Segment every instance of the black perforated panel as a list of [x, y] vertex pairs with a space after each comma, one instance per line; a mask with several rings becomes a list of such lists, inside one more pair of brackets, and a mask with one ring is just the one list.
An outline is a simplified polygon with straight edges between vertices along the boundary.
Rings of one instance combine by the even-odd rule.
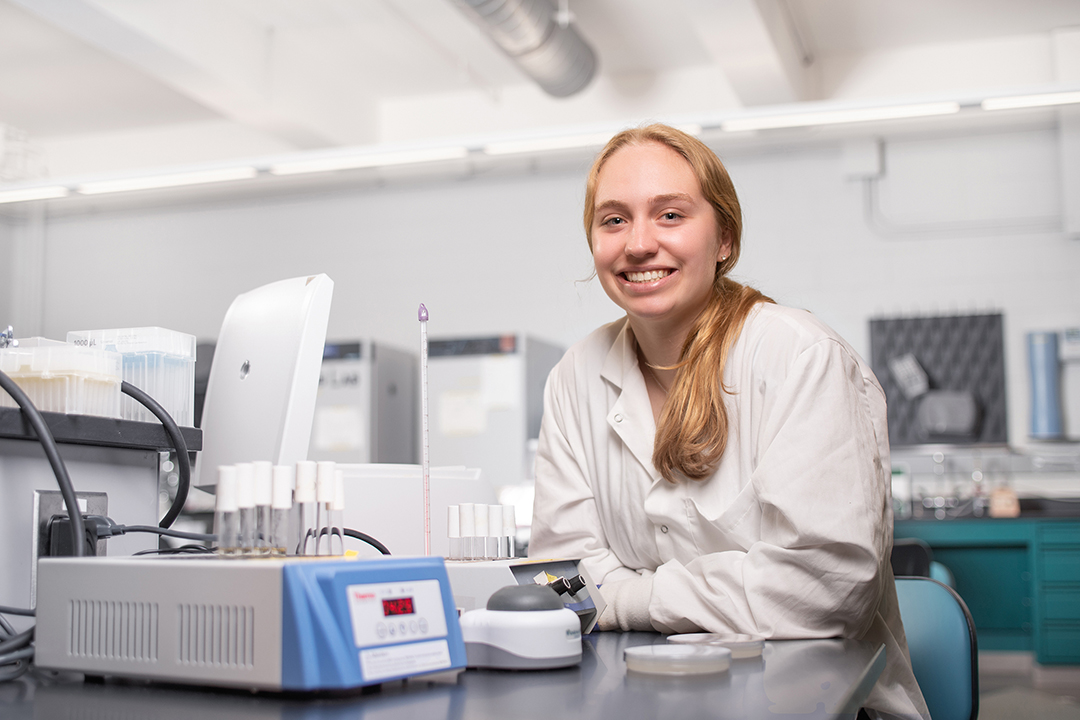
[[1007, 443], [1007, 425], [1002, 314], [961, 316], [878, 319], [870, 321], [871, 357], [873, 370], [886, 393], [888, 404], [889, 439], [892, 446], [914, 445], [923, 442], [914, 423], [920, 398], [907, 399], [889, 370], [889, 360], [911, 352], [927, 373], [931, 389], [965, 391], [973, 393], [981, 410], [981, 423], [975, 442], [998, 444]]

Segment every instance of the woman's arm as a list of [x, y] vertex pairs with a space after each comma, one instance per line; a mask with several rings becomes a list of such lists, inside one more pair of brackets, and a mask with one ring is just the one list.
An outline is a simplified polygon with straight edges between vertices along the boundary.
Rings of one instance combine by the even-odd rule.
[[659, 566], [647, 587], [638, 586], [630, 604], [642, 601], [641, 593], [648, 593], [649, 616], [655, 629], [670, 632], [692, 631], [749, 632], [777, 638], [861, 635], [873, 620], [882, 590], [891, 532], [887, 471], [888, 457], [883, 431], [884, 399], [877, 384], [864, 378], [858, 361], [841, 342], [819, 339], [789, 361], [778, 363], [783, 372], [771, 372], [772, 357], [755, 355], [754, 385], [741, 384], [733, 398], [737, 411], [731, 418], [739, 425], [727, 452], [745, 454], [729, 459], [751, 468], [750, 479], [728, 511], [715, 516], [706, 502], [685, 504], [690, 531], [703, 554], [685, 564], [673, 559]]
[[585, 440], [584, 423], [588, 422], [587, 396], [575, 387], [575, 369], [572, 363], [563, 361], [550, 373], [545, 389], [544, 409], [536, 460], [535, 497], [529, 551], [530, 557], [579, 558], [583, 560], [591, 576], [599, 583], [611, 582], [621, 578], [638, 577], [636, 572], [626, 567], [609, 547], [600, 519], [591, 480], [597, 460], [596, 454], [606, 449], [592, 447]]

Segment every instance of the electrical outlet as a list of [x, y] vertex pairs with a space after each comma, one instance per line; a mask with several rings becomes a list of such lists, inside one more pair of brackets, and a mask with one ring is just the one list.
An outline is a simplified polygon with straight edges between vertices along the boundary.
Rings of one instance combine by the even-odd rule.
[[[32, 535], [31, 542], [31, 557], [35, 559], [31, 566], [31, 607], [36, 607], [36, 588], [37, 558], [41, 557], [48, 545], [48, 521], [54, 515], [67, 513], [67, 509], [60, 491], [35, 490], [34, 494]], [[108, 516], [108, 499], [106, 493], [96, 492], [76, 492], [76, 498], [81, 514]], [[106, 551], [106, 539], [100, 539], [97, 544], [97, 555], [104, 555]]]

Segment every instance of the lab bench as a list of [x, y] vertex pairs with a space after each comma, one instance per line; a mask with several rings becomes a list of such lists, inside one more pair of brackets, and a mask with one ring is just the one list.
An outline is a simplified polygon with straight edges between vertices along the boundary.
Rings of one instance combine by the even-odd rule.
[[943, 520], [904, 520], [895, 522], [894, 538], [919, 538], [931, 546], [935, 560], [947, 566], [955, 577], [957, 591], [969, 607], [977, 629], [980, 650], [1033, 652], [1037, 662], [1043, 664], [1080, 664], [1080, 517], [1021, 517], [1014, 519], [974, 518]]
[[583, 637], [583, 658], [579, 666], [552, 670], [520, 671], [473, 669], [435, 681], [421, 677], [350, 691], [304, 694], [212, 689], [110, 679], [83, 682], [82, 676], [32, 672], [10, 684], [0, 684], [0, 707], [14, 720], [60, 717], [92, 717], [105, 720], [249, 719], [300, 720], [445, 718], [449, 720], [550, 720], [558, 718], [645, 720], [676, 720], [712, 717], [731, 720], [776, 718], [785, 715], [805, 720], [853, 718], [886, 665], [883, 644], [845, 639], [766, 641], [762, 657], [734, 660], [725, 673], [697, 676], [646, 675], [627, 670], [623, 656], [628, 647], [666, 642], [663, 636], [653, 633], [593, 633]]

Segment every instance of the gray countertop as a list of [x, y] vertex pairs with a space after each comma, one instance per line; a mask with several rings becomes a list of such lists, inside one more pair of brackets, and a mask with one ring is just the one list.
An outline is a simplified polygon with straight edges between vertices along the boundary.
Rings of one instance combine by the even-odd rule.
[[0, 684], [0, 716], [7, 720], [92, 716], [96, 720], [140, 718], [146, 720], [346, 719], [449, 718], [475, 720], [559, 720], [563, 718], [597, 718], [678, 720], [682, 718], [761, 718], [792, 714], [803, 720], [852, 715], [866, 697], [885, 664], [884, 646], [842, 639], [767, 642], [762, 658], [734, 661], [730, 670], [722, 674], [696, 677], [649, 676], [627, 671], [622, 652], [630, 646], [665, 642], [662, 636], [650, 633], [593, 633], [585, 638], [583, 663], [578, 667], [545, 671], [469, 670], [442, 682], [412, 680], [354, 692], [304, 696], [217, 690], [117, 681], [83, 682], [81, 676], [58, 677], [26, 676], [13, 683]]

